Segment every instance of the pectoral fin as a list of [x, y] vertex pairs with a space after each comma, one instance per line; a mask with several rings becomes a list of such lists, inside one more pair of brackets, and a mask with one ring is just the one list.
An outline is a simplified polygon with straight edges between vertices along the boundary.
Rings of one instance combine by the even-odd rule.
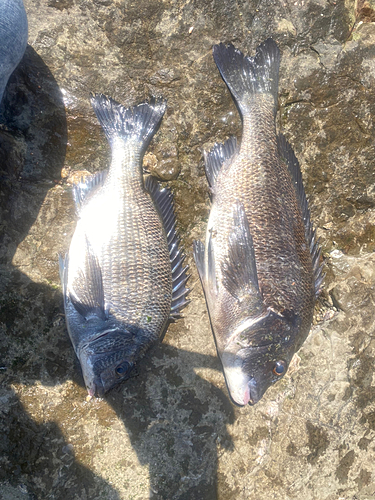
[[204, 259], [205, 253], [204, 246], [202, 242], [198, 240], [195, 240], [193, 246], [193, 252], [194, 258], [200, 279], [202, 283], [203, 288], [204, 287], [205, 267]]
[[222, 264], [223, 284], [230, 294], [240, 302], [251, 302], [252, 306], [259, 304], [259, 307], [263, 305], [261, 294], [259, 289], [255, 257], [253, 243], [248, 222], [243, 204], [237, 201], [233, 207], [233, 225], [228, 237], [228, 253], [227, 257]]
[[67, 282], [68, 260], [68, 256], [66, 253], [65, 258], [63, 257], [59, 254], [59, 270], [60, 278], [62, 286], [62, 291], [64, 300], [64, 304], [65, 304], [66, 296]]
[[212, 236], [212, 232], [210, 232], [207, 250], [208, 255], [207, 256], [208, 269], [207, 270], [207, 281], [208, 281], [207, 285], [210, 291], [212, 291], [217, 296], [218, 290], [216, 273], [215, 262], [215, 257], [213, 241]]

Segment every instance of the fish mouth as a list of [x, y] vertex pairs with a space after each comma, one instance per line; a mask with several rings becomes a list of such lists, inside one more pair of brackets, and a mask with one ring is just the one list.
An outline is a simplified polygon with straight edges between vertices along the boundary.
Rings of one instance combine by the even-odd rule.
[[226, 380], [228, 388], [231, 398], [235, 404], [241, 406], [245, 406], [248, 404], [252, 406], [259, 402], [262, 396], [260, 392], [255, 379], [252, 377], [246, 385], [237, 385], [237, 387], [233, 387], [233, 384], [229, 385], [227, 378]]
[[112, 383], [108, 384], [105, 383], [105, 379], [104, 381], [99, 374], [99, 376], [94, 376], [93, 372], [89, 371], [87, 372], [83, 371], [84, 379], [88, 394], [90, 397], [94, 397], [103, 398], [106, 392], [108, 392], [115, 384]]
[[226, 384], [231, 398], [238, 406], [244, 406], [251, 402], [252, 402], [252, 396], [254, 397], [251, 392], [251, 381], [250, 376], [243, 371], [242, 366], [242, 360], [237, 357], [232, 353], [228, 352], [224, 352], [221, 358]]
[[240, 406], [246, 406], [247, 404], [254, 405], [260, 401], [267, 388], [267, 384], [258, 379], [253, 375], [246, 372], [243, 367], [243, 359], [230, 352], [224, 352], [221, 357], [225, 379], [229, 394], [234, 403]]
[[98, 377], [96, 377], [93, 382], [91, 387], [89, 388], [90, 387], [87, 388], [88, 392], [91, 397], [95, 396], [100, 398], [104, 397], [104, 395], [106, 391], [103, 384], [101, 379]]
[[252, 377], [248, 383], [248, 393], [249, 397], [248, 402], [251, 405], [255, 405], [261, 398], [260, 394], [259, 393], [259, 387], [258, 387], [255, 379], [253, 378]]
[[102, 398], [109, 389], [105, 384], [105, 383], [95, 369], [95, 358], [89, 353], [84, 350], [80, 352], [79, 358], [81, 366], [83, 376], [87, 391], [89, 396], [92, 397], [94, 396]]
[[80, 362], [82, 373], [87, 390], [90, 397], [96, 396], [101, 398], [107, 392], [124, 379], [124, 377], [118, 377], [115, 372], [115, 368], [121, 360], [125, 360], [132, 359], [134, 354], [134, 345], [132, 344], [133, 334], [127, 331], [116, 328], [110, 328], [98, 334], [88, 342], [82, 345], [78, 351], [77, 356]]

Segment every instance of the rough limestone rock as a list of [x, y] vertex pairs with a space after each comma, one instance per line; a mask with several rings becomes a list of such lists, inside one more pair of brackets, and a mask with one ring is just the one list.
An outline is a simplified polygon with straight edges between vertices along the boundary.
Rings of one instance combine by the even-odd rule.
[[[373, 124], [375, 113], [375, 17], [373, 2], [348, 0], [220, 0], [24, 0], [29, 22], [29, 45], [22, 61], [8, 83], [0, 111], [0, 499], [171, 500], [290, 500], [369, 500], [375, 498], [375, 182]], [[211, 57], [212, 44], [229, 41], [250, 55], [267, 36], [273, 36], [282, 50], [278, 126], [291, 142], [300, 161], [313, 216], [322, 243], [327, 275], [312, 331], [285, 378], [269, 390], [257, 406], [240, 408], [230, 402], [216, 352], [203, 296], [192, 258], [192, 240], [204, 235], [210, 204], [202, 160], [202, 150], [241, 132], [239, 115]], [[177, 219], [195, 284], [184, 318], [171, 325], [162, 344], [156, 346], [139, 365], [138, 375], [111, 391], [103, 400], [87, 400], [82, 377], [65, 327], [57, 254], [66, 251], [76, 222], [70, 186], [83, 175], [107, 167], [110, 150], [89, 103], [89, 92], [104, 92], [128, 106], [154, 94], [168, 98], [168, 111], [144, 161], [146, 166], [175, 192]]]

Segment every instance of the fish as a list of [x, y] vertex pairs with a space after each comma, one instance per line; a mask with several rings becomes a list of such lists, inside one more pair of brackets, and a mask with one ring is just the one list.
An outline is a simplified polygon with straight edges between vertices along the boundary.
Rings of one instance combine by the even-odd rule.
[[232, 45], [218, 44], [213, 47], [213, 57], [223, 79], [232, 94], [242, 119], [242, 136], [240, 145], [234, 136], [221, 143], [216, 143], [209, 152], [204, 152], [205, 169], [212, 196], [212, 203], [207, 227], [205, 244], [194, 240], [194, 257], [204, 292], [218, 354], [221, 361], [228, 390], [233, 402], [241, 406], [258, 403], [268, 388], [285, 376], [292, 357], [300, 348], [308, 335], [312, 321], [315, 302], [322, 284], [321, 249], [313, 226], [303, 185], [300, 167], [292, 148], [283, 135], [276, 133], [275, 119], [277, 106], [280, 52], [275, 40], [268, 39], [257, 47], [254, 57], [246, 56]]
[[0, 60], [0, 103], [1, 103], [6, 86], [10, 76], [18, 65], [24, 55], [27, 44], [28, 34], [28, 23], [24, 5], [22, 0], [0, 0], [0, 45], [1, 49]]
[[179, 317], [184, 306], [188, 303], [187, 272], [188, 266], [183, 265], [185, 256], [179, 246], [172, 194], [167, 187], [161, 188], [155, 178], [143, 174], [142, 160], [149, 143], [160, 124], [166, 108], [166, 101], [159, 98], [127, 108], [102, 93], [91, 96], [91, 103], [110, 145], [112, 157], [109, 169], [98, 173], [75, 185], [73, 191], [78, 217], [77, 225], [66, 256], [60, 258], [60, 270], [67, 327], [75, 352], [80, 362], [85, 383], [89, 396], [102, 396], [117, 384], [134, 375], [134, 367], [150, 346], [162, 337], [170, 321]]

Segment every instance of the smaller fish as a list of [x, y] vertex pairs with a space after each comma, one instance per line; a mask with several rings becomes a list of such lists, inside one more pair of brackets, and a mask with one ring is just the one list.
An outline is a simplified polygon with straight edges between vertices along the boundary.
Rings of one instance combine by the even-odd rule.
[[27, 45], [28, 31], [28, 24], [25, 9], [22, 0], [0, 0], [0, 45], [1, 49], [0, 54], [0, 104], [9, 78], [23, 57]]
[[143, 177], [142, 160], [147, 147], [160, 123], [166, 108], [166, 102], [160, 99], [127, 108], [102, 94], [92, 96], [91, 102], [111, 146], [112, 160], [109, 170], [95, 175], [75, 187], [74, 193], [79, 219], [70, 246], [69, 252], [65, 259], [60, 258], [60, 269], [67, 326], [72, 343], [80, 363], [89, 395], [101, 396], [117, 384], [131, 376], [133, 368], [149, 347], [163, 335], [170, 319], [176, 318], [187, 303], [187, 266], [183, 266], [184, 257], [178, 247], [172, 196], [168, 188], [162, 189], [152, 176]]

